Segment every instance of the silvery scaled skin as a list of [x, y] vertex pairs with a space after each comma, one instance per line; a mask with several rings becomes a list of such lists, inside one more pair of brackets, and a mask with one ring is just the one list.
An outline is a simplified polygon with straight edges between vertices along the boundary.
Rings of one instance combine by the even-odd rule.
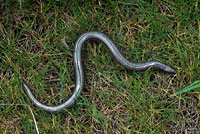
[[71, 97], [63, 103], [59, 105], [55, 106], [48, 106], [43, 104], [36, 99], [33, 95], [31, 91], [25, 82], [23, 80], [22, 83], [23, 87], [27, 94], [29, 98], [33, 101], [36, 106], [45, 110], [49, 112], [57, 112], [63, 110], [63, 109], [71, 107], [75, 102], [80, 95], [83, 88], [84, 82], [84, 73], [82, 65], [81, 52], [82, 47], [85, 42], [91, 39], [99, 40], [103, 42], [108, 48], [116, 59], [120, 64], [128, 69], [134, 70], [137, 71], [144, 71], [150, 67], [154, 67], [158, 69], [165, 71], [163, 72], [171, 73], [175, 74], [176, 72], [174, 69], [169, 66], [157, 61], [151, 61], [140, 63], [135, 63], [127, 60], [120, 52], [113, 41], [106, 35], [100, 32], [92, 31], [94, 32], [87, 32], [81, 35], [80, 36], [77, 40], [75, 44], [74, 53], [74, 62], [76, 78], [76, 85], [73, 93]]

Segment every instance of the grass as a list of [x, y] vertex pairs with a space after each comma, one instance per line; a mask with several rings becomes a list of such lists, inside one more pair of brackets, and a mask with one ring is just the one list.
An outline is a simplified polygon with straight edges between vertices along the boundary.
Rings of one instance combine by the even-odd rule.
[[[23, 1], [19, 0], [11, 1], [4, 0], [0, 2], [0, 73], [0, 103], [9, 104], [29, 104], [33, 110], [40, 133], [156, 133], [177, 133], [183, 131], [190, 131], [189, 128], [195, 128], [194, 132], [199, 132], [200, 120], [199, 121], [200, 107], [200, 102], [199, 87], [194, 90], [170, 97], [170, 95], [174, 94], [190, 84], [200, 80], [200, 3], [198, 0], [184, 1], [180, 0], [172, 1], [168, 0], [146, 1], [141, 0], [131, 1], [126, 0], [122, 1], [94, 1], [84, 0], [67, 2], [50, 0], [48, 2], [34, 1]], [[85, 87], [79, 100], [71, 109], [67, 109], [62, 112], [56, 113], [49, 113], [39, 109], [32, 104], [24, 92], [19, 79], [24, 79], [28, 83], [37, 99], [48, 105], [54, 105], [59, 104], [65, 100], [73, 91], [75, 79], [73, 65], [73, 51], [74, 43], [80, 34], [84, 32], [94, 30], [100, 31], [110, 36], [127, 59], [137, 62], [142, 62], [150, 60], [157, 60], [173, 66], [178, 72], [174, 76], [155, 69], [149, 69], [144, 72], [138, 72], [126, 70], [115, 61], [106, 47], [102, 43], [94, 41], [87, 42], [83, 49], [83, 58], [86, 77]], [[21, 106], [12, 105], [10, 106], [0, 106], [0, 129], [1, 133], [36, 133], [32, 116], [28, 108]], [[68, 45], [68, 49], [61, 41], [63, 38]]]
[[173, 96], [181, 94], [187, 92], [191, 91], [195, 89], [200, 88], [200, 81], [195, 81], [195, 82], [186, 87], [174, 94], [169, 97], [173, 97]]

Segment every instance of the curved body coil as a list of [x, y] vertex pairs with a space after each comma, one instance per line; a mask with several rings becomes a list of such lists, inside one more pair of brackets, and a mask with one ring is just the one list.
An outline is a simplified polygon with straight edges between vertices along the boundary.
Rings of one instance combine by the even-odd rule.
[[157, 61], [151, 61], [140, 63], [135, 63], [127, 60], [120, 52], [113, 41], [106, 35], [100, 32], [94, 32], [96, 31], [92, 32], [87, 32], [81, 35], [80, 36], [77, 40], [75, 44], [74, 53], [73, 57], [75, 70], [76, 79], [76, 83], [74, 91], [71, 97], [63, 103], [59, 105], [55, 106], [48, 106], [43, 104], [36, 99], [33, 95], [31, 91], [25, 82], [22, 82], [23, 87], [27, 94], [29, 98], [33, 101], [36, 106], [50, 112], [55, 112], [63, 110], [63, 109], [71, 107], [75, 102], [80, 95], [83, 88], [84, 82], [84, 73], [82, 65], [81, 52], [82, 47], [84, 43], [88, 40], [92, 39], [96, 39], [102, 41], [108, 48], [119, 63], [123, 66], [129, 69], [131, 69], [137, 71], [143, 71], [149, 68], [150, 67], [154, 67], [168, 73], [176, 73], [176, 71], [174, 69], [167, 65]]

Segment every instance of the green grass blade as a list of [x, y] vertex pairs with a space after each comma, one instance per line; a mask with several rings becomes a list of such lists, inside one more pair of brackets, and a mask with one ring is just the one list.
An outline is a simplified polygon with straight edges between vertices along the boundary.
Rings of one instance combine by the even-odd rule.
[[21, 10], [22, 6], [22, 0], [19, 0], [20, 8]]
[[173, 96], [181, 94], [195, 89], [200, 88], [200, 81], [198, 81], [200, 80], [196, 81], [190, 85], [184, 88], [176, 93], [172, 95], [170, 95], [170, 97], [174, 97]]

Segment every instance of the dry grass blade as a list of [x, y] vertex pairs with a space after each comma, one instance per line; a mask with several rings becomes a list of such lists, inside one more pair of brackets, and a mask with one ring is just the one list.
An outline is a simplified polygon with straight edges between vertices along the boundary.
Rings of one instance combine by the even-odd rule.
[[30, 111], [33, 118], [33, 119], [35, 126], [35, 127], [37, 134], [39, 134], [39, 131], [35, 117], [31, 108], [30, 105], [24, 104], [0, 104], [0, 106], [23, 106], [28, 107]]

